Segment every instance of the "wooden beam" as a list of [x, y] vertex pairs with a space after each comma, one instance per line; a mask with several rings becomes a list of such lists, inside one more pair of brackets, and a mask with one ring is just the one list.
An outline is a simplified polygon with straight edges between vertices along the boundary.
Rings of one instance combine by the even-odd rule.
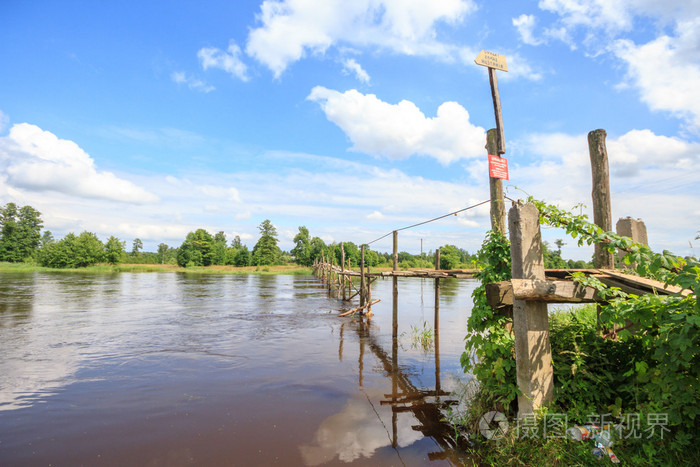
[[553, 302], [556, 303], [588, 303], [600, 300], [596, 296], [596, 290], [591, 287], [586, 287], [572, 281], [558, 281], [523, 279], [512, 279], [512, 297], [517, 300]]

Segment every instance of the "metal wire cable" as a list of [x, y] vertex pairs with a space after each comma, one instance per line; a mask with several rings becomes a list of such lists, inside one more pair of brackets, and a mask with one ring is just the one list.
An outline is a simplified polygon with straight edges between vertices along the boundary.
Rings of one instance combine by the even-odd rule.
[[469, 210], [490, 202], [490, 199], [479, 203], [456, 211], [422, 222], [411, 225], [397, 229], [386, 234], [370, 242], [366, 243], [367, 246], [382, 239], [388, 237], [386, 236], [392, 235], [394, 231], [400, 231], [405, 230], [439, 220], [449, 216], [455, 215], [461, 212]]

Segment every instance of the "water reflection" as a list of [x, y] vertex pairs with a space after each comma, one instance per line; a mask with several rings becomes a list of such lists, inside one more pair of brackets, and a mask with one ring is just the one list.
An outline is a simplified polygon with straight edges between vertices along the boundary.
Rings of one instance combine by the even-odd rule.
[[370, 459], [378, 449], [392, 445], [393, 439], [399, 439], [394, 446], [406, 447], [423, 438], [423, 434], [412, 429], [412, 425], [416, 423], [415, 418], [409, 413], [402, 414], [400, 423], [394, 423], [398, 431], [392, 435], [392, 419], [394, 415], [392, 407], [375, 403], [383, 398], [383, 390], [375, 388], [367, 388], [353, 395], [347, 402], [342, 411], [325, 419], [317, 430], [311, 443], [300, 447], [301, 452], [305, 465], [315, 466], [331, 462], [337, 458], [343, 462], [351, 462], [362, 457]]
[[[401, 343], [410, 327], [434, 318], [432, 300], [421, 302], [419, 282], [399, 282], [400, 301], [392, 302], [391, 281], [377, 281], [372, 294], [383, 301], [373, 307], [375, 318], [370, 322], [336, 318], [344, 304], [330, 297], [313, 277], [287, 276], [205, 276], [164, 273], [101, 275], [69, 275], [38, 273], [0, 276], [0, 463], [9, 465], [88, 464], [99, 454], [107, 465], [147, 465], [171, 459], [173, 465], [185, 465], [186, 459], [167, 454], [180, 452], [204, 465], [269, 464], [280, 458], [291, 465], [350, 462], [384, 465], [396, 463], [396, 455], [409, 464], [451, 448], [440, 436], [440, 407], [452, 385], [445, 375], [458, 372], [471, 285], [459, 282], [452, 303], [441, 302], [438, 353], [424, 352]], [[425, 283], [426, 296], [432, 296], [431, 284]]]
[[[350, 345], [355, 340], [359, 347], [357, 369], [359, 391], [351, 395], [341, 411], [325, 419], [318, 428], [311, 443], [299, 447], [305, 463], [312, 466], [338, 461], [351, 462], [361, 458], [373, 458], [377, 450], [391, 447], [402, 464], [402, 449], [428, 437], [435, 441], [434, 449], [427, 453], [427, 458], [432, 460], [449, 459], [458, 462], [460, 458], [450, 425], [444, 421], [445, 411], [459, 400], [443, 389], [440, 365], [440, 327], [439, 323], [442, 281], [434, 281], [434, 385], [430, 387], [420, 386], [421, 382], [416, 383], [412, 368], [399, 366], [399, 288], [396, 278], [392, 278], [391, 354], [383, 348], [379, 325], [372, 320], [367, 321], [361, 317], [353, 321], [341, 324], [338, 352], [339, 360], [343, 360], [344, 347], [348, 344], [346, 334], [349, 326], [354, 332], [356, 339], [350, 339]], [[365, 369], [367, 359], [374, 374], [380, 374], [385, 380], [379, 387], [365, 385]], [[447, 378], [447, 390], [455, 390], [461, 383], [458, 379]]]

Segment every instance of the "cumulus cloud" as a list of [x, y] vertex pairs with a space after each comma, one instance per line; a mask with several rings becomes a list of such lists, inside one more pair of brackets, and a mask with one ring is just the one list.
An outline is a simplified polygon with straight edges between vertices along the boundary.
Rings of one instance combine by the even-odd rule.
[[0, 109], [0, 133], [4, 132], [7, 127], [9, 124], [9, 117], [4, 113]]
[[188, 75], [184, 72], [173, 72], [171, 75], [171, 80], [176, 83], [186, 85], [191, 89], [207, 93], [216, 90], [214, 86], [210, 85], [203, 81]]
[[653, 110], [667, 111], [688, 121], [696, 131], [700, 129], [700, 50], [697, 46], [700, 42], [700, 16], [690, 21], [680, 22], [677, 27], [677, 36], [673, 37], [663, 35], [643, 45], [638, 45], [629, 40], [619, 40], [612, 46], [612, 52], [627, 65], [627, 78], [638, 90], [642, 100]]
[[24, 123], [13, 125], [8, 136], [0, 138], [0, 161], [6, 182], [13, 187], [36, 191], [48, 191], [61, 193], [83, 198], [96, 198], [137, 204], [157, 202], [158, 197], [129, 181], [119, 178], [111, 172], [99, 171], [96, 167], [93, 159], [73, 141], [60, 139], [53, 134], [34, 125]]
[[261, 25], [250, 32], [246, 49], [247, 54], [266, 66], [279, 78], [289, 64], [299, 60], [308, 54], [322, 54], [334, 44], [343, 43], [351, 45], [375, 47], [409, 55], [434, 56], [451, 59], [454, 51], [451, 47], [437, 40], [436, 27], [438, 23], [454, 24], [477, 8], [472, 0], [357, 0], [350, 2], [339, 0], [327, 0], [323, 2], [304, 0], [267, 0], [262, 3], [258, 19]]
[[[556, 15], [556, 19], [544, 29], [543, 38], [548, 39], [558, 39], [575, 48], [577, 40], [585, 46], [589, 54], [593, 56], [608, 53], [620, 60], [626, 68], [625, 83], [620, 88], [631, 86], [639, 92], [641, 100], [653, 110], [665, 111], [687, 122], [692, 132], [700, 130], [700, 27], [700, 1], [672, 0], [661, 2], [654, 0], [541, 0], [538, 8]], [[525, 43], [539, 42], [533, 32], [536, 19], [531, 15], [522, 15], [512, 21]], [[656, 28], [657, 36], [643, 44], [636, 42], [632, 35], [635, 30], [635, 25], [641, 20], [652, 23]]]
[[568, 28], [583, 27], [604, 30], [612, 34], [631, 30], [634, 25], [634, 16], [646, 16], [658, 19], [662, 21], [675, 21], [683, 18], [700, 14], [700, 2], [684, 0], [669, 0], [662, 2], [655, 0], [542, 0], [538, 3], [540, 8], [560, 16], [562, 24]]
[[518, 18], [513, 18], [512, 23], [516, 28], [522, 41], [526, 44], [531, 45], [539, 45], [543, 43], [543, 40], [539, 39], [534, 36], [534, 30], [536, 22], [536, 19], [534, 15], [521, 14]]
[[[700, 171], [694, 170], [700, 163], [700, 143], [656, 134], [648, 129], [631, 131], [619, 136], [608, 136], [606, 143], [610, 170], [610, 186], [612, 194], [613, 222], [620, 217], [630, 216], [643, 219], [646, 223], [652, 248], [658, 250], [668, 249], [678, 254], [689, 254], [688, 241], [697, 229], [698, 219], [688, 208], [700, 204], [700, 195], [696, 188], [700, 183]], [[511, 169], [511, 182], [522, 188], [529, 194], [568, 209], [582, 203], [589, 207], [583, 211], [591, 215], [591, 169], [586, 135], [552, 134], [538, 134], [517, 142], [518, 150], [531, 155], [535, 161], [525, 164], [514, 163]], [[522, 193], [512, 193], [510, 197], [523, 197]], [[565, 255], [572, 257], [575, 253], [567, 251]]]
[[213, 47], [209, 47], [200, 49], [197, 54], [201, 65], [204, 70], [211, 68], [217, 68], [222, 70], [243, 81], [248, 81], [247, 66], [241, 61], [241, 49], [234, 41], [230, 41], [228, 49], [226, 51]]
[[343, 68], [344, 72], [354, 74], [357, 79], [363, 83], [369, 83], [370, 79], [368, 74], [355, 59], [350, 58], [343, 60]]
[[351, 150], [392, 159], [403, 159], [415, 154], [429, 156], [438, 160], [441, 164], [446, 165], [460, 159], [483, 156], [484, 152], [485, 130], [470, 123], [467, 109], [454, 102], [446, 102], [439, 106], [436, 117], [427, 118], [414, 103], [404, 100], [395, 105], [382, 101], [372, 94], [363, 94], [354, 89], [343, 93], [318, 86], [311, 91], [307, 98], [319, 104], [329, 120], [339, 126], [353, 143]]

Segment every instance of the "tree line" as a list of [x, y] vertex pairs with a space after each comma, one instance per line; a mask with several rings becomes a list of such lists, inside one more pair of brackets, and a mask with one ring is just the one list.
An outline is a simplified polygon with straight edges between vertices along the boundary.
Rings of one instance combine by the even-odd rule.
[[[229, 243], [224, 232], [220, 231], [213, 235], [203, 228], [190, 232], [179, 247], [172, 247], [164, 243], [159, 244], [156, 252], [144, 252], [142, 242], [138, 237], [132, 241], [131, 251], [127, 251], [126, 242], [112, 235], [104, 243], [94, 233], [86, 231], [79, 234], [69, 233], [60, 240], [54, 239], [50, 231], [46, 230], [42, 233], [43, 223], [40, 212], [30, 206], [19, 207], [12, 202], [0, 207], [0, 261], [13, 262], [33, 261], [45, 267], [60, 268], [78, 268], [100, 263], [175, 264], [181, 267], [221, 265], [242, 266], [269, 266], [295, 263], [304, 266], [311, 266], [317, 259], [334, 257], [336, 265], [340, 263], [342, 254], [339, 243], [326, 244], [321, 238], [311, 235], [307, 227], [300, 226], [293, 240], [294, 246], [289, 252], [280, 250], [277, 230], [270, 220], [264, 220], [258, 227], [260, 235], [252, 250], [242, 243], [240, 237], [236, 235]], [[479, 266], [478, 259], [465, 250], [454, 245], [447, 244], [440, 247], [440, 269], [474, 268]], [[558, 251], [552, 250], [545, 241], [544, 248], [545, 267], [562, 269], [593, 267], [590, 263], [563, 259], [561, 255], [562, 240], [557, 240]], [[432, 250], [424, 254], [416, 255], [403, 251], [398, 253], [398, 268], [434, 267], [436, 254]], [[392, 254], [372, 250], [365, 244], [365, 264], [374, 267], [390, 267], [393, 263]], [[348, 240], [343, 243], [345, 258], [354, 268], [360, 264], [360, 246]]]

